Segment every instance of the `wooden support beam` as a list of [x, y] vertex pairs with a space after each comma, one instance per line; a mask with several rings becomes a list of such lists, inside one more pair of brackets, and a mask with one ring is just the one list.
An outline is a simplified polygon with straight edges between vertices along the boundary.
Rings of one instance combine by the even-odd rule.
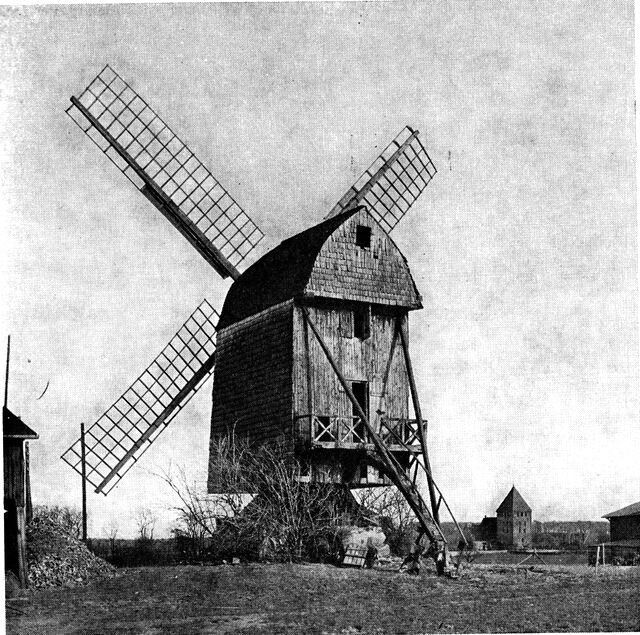
[[[440, 503], [444, 502], [445, 506], [457, 529], [465, 546], [468, 546], [466, 538], [447, 502], [446, 499], [433, 478], [428, 454], [426, 434], [426, 426], [423, 421], [416, 384], [411, 361], [406, 332], [406, 315], [399, 326], [399, 330], [411, 392], [416, 419], [418, 423], [418, 428], [424, 464], [423, 468], [427, 477], [434, 519], [440, 525], [439, 514]], [[436, 489], [440, 497], [436, 503], [435, 499]], [[415, 461], [419, 464], [417, 456]], [[416, 476], [418, 466], [416, 464]]]
[[312, 418], [315, 413], [315, 407], [313, 389], [314, 374], [311, 361], [310, 342], [308, 324], [303, 315], [303, 329], [305, 362], [306, 370], [307, 392], [307, 410]]
[[316, 326], [312, 320], [306, 307], [301, 306], [303, 315], [353, 406], [354, 409], [364, 425], [377, 451], [377, 460], [403, 495], [414, 512], [421, 526], [422, 530], [432, 543], [436, 543], [437, 539], [433, 532], [433, 526], [437, 529], [443, 543], [446, 544], [446, 540], [439, 525], [430, 514], [416, 487], [414, 487], [399, 464], [374, 430], [362, 408], [353, 393]]
[[84, 423], [81, 423], [81, 433], [80, 437], [81, 445], [81, 466], [82, 488], [82, 539], [86, 544], [87, 538], [87, 509], [86, 486], [86, 455], [85, 432], [85, 427]]
[[399, 327], [400, 337], [404, 355], [408, 379], [411, 393], [415, 416], [417, 421], [419, 437], [421, 445], [431, 504], [433, 517], [438, 525], [440, 524], [439, 518], [438, 507], [427, 448], [426, 435], [425, 427], [423, 423], [422, 415], [408, 345], [406, 331], [406, 316], [405, 314]]

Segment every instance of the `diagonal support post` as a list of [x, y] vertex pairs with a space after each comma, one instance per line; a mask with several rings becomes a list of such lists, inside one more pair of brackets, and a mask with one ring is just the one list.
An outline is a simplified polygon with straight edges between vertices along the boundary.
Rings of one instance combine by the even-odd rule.
[[[433, 545], [439, 541], [446, 544], [446, 540], [438, 522], [433, 518], [416, 487], [406, 475], [401, 467], [371, 425], [367, 417], [353, 393], [338, 365], [309, 314], [307, 307], [300, 306], [304, 318], [314, 335], [353, 406], [365, 427], [377, 451], [378, 456], [371, 457], [381, 463], [391, 480], [401, 492], [418, 519], [422, 530], [427, 536]], [[440, 535], [439, 540], [433, 532], [434, 527]]]
[[[408, 340], [406, 332], [406, 315], [397, 326], [399, 331], [412, 398], [414, 410], [418, 426], [418, 431], [424, 464], [424, 469], [427, 479], [432, 510], [432, 514], [439, 527], [440, 524], [439, 515], [440, 506], [443, 501], [445, 506], [455, 525], [465, 547], [468, 545], [465, 535], [458, 523], [442, 493], [434, 481], [431, 469], [427, 446], [426, 431], [426, 427], [423, 421], [415, 379], [408, 344]], [[436, 501], [436, 490], [440, 498]]]
[[415, 415], [418, 427], [418, 432], [427, 478], [432, 514], [439, 525], [439, 506], [437, 502], [435, 489], [431, 470], [426, 441], [426, 433], [421, 411], [409, 350], [406, 331], [406, 316], [404, 316], [397, 326], [400, 336], [401, 343], [404, 355], [405, 363]]

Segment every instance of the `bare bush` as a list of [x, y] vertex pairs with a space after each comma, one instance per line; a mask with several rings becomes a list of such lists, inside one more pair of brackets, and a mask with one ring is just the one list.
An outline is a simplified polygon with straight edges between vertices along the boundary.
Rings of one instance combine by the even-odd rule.
[[[160, 478], [167, 484], [177, 497], [179, 503], [171, 508], [177, 513], [176, 525], [172, 532], [183, 554], [190, 559], [200, 559], [204, 554], [208, 545], [215, 533], [217, 526], [217, 519], [221, 512], [221, 505], [217, 500], [198, 489], [196, 482], [188, 480], [183, 468], [179, 467], [175, 470], [170, 467], [168, 471], [159, 474]], [[242, 508], [239, 503], [233, 508], [238, 511]]]
[[[326, 558], [334, 551], [337, 538], [345, 522], [342, 513], [348, 494], [331, 484], [310, 484], [304, 482], [302, 467], [289, 446], [283, 442], [252, 448], [243, 440], [232, 436], [219, 439], [212, 444], [210, 456], [210, 470], [214, 476], [219, 494], [208, 496], [200, 494], [181, 476], [163, 478], [179, 497], [181, 526], [187, 532], [210, 536], [213, 540], [214, 557], [240, 556], [281, 561]], [[219, 528], [215, 529], [214, 518], [218, 520]]]

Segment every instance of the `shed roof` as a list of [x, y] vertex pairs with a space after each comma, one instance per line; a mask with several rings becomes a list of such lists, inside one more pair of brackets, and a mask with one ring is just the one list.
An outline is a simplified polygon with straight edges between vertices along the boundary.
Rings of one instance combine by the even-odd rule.
[[604, 518], [622, 517], [629, 516], [633, 516], [640, 515], [640, 502], [637, 502], [613, 512], [607, 514], [602, 517]]
[[[322, 296], [322, 293], [314, 293], [312, 278], [318, 257], [322, 249], [334, 232], [356, 214], [361, 213], [370, 216], [363, 207], [356, 207], [326, 220], [302, 232], [287, 239], [266, 254], [245, 271], [233, 284], [227, 295], [218, 325], [220, 329], [288, 300], [305, 295]], [[408, 270], [405, 258], [401, 257], [406, 269], [406, 274], [411, 281], [411, 302], [402, 301], [411, 308], [421, 308], [419, 295]], [[393, 242], [378, 224], [373, 217], [368, 217], [371, 224], [376, 225], [396, 251], [397, 249]]]
[[15, 415], [5, 406], [3, 406], [3, 438], [26, 439], [37, 439], [39, 435], [26, 425], [19, 417]]
[[509, 513], [515, 512], [532, 511], [530, 507], [523, 498], [514, 485], [500, 505], [497, 510], [498, 513], [503, 511]]

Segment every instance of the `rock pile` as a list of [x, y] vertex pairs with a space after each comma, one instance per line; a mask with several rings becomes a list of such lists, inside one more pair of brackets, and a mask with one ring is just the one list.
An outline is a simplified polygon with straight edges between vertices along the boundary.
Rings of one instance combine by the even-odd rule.
[[47, 518], [35, 517], [27, 528], [27, 554], [29, 585], [36, 588], [41, 587], [69, 585], [85, 582], [94, 577], [113, 574], [115, 568], [105, 561], [91, 553], [82, 541], [65, 531], [63, 527]]

